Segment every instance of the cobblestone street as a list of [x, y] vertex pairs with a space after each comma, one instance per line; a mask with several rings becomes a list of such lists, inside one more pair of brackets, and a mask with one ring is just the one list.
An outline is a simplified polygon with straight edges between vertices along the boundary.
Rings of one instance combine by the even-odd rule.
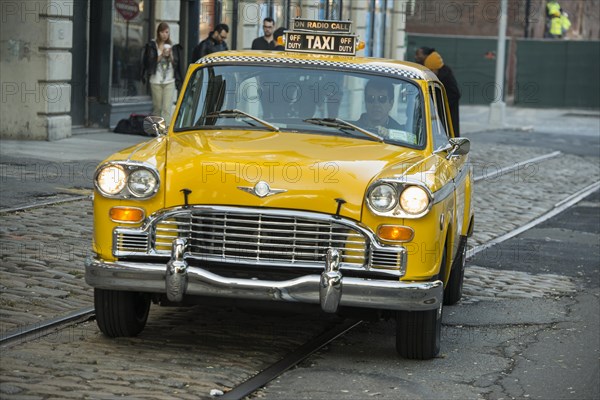
[[0, 0], [0, 400], [367, 400], [600, 400], [600, 24], [600, 0], [399, 0], [395, 1], [291, 0]]
[[177, 398], [188, 399], [207, 398], [211, 389], [226, 390], [255, 374], [316, 334], [325, 329], [327, 321], [317, 321], [314, 316], [306, 317], [294, 314], [284, 317], [280, 315], [272, 316], [227, 309], [212, 309], [208, 307], [195, 307], [179, 309], [153, 307], [145, 333], [137, 338], [108, 339], [98, 331], [95, 321], [86, 323], [68, 330], [42, 337], [25, 344], [2, 350], [0, 397], [7, 398], [24, 396], [59, 398], [109, 398], [123, 396], [148, 399], [166, 399]]
[[[100, 334], [94, 322], [84, 323], [70, 329], [2, 350], [0, 398], [34, 398], [53, 397], [70, 398], [126, 396], [145, 398], [190, 398], [207, 397], [211, 389], [227, 389], [242, 381], [326, 327], [329, 321], [303, 315], [286, 317], [249, 314], [238, 310], [197, 307], [181, 310], [153, 306], [148, 326], [141, 338], [110, 340]], [[90, 252], [92, 212], [91, 201], [87, 199], [23, 211], [0, 214], [0, 283], [0, 328], [3, 333], [93, 304], [92, 289], [85, 284], [83, 276], [83, 260]], [[490, 176], [475, 184], [475, 202], [476, 228], [470, 246], [480, 245], [534, 219], [577, 191], [599, 180], [600, 168], [594, 160], [565, 154], [523, 167], [499, 177], [491, 177], [495, 171], [549, 152], [542, 149], [501, 145], [473, 147], [471, 160], [475, 176]], [[465, 304], [495, 299], [536, 298], [569, 294], [577, 289], [577, 282], [552, 274], [534, 276], [522, 272], [506, 270], [500, 271], [468, 264], [465, 279]]]
[[[90, 199], [0, 215], [1, 264], [0, 323], [3, 332], [72, 311], [80, 307], [92, 305], [92, 289], [85, 284], [83, 277], [83, 259], [91, 252], [92, 208]], [[600, 167], [591, 161], [575, 156], [562, 154], [557, 157], [535, 164], [529, 165], [502, 176], [483, 179], [475, 186], [475, 199], [476, 227], [470, 246], [480, 245], [534, 219], [571, 194], [600, 179]], [[473, 148], [472, 161], [475, 176], [490, 175], [501, 169], [522, 161], [544, 154], [543, 150], [505, 146], [486, 148]], [[488, 278], [485, 271], [467, 268], [466, 295], [489, 297]], [[515, 295], [519, 292], [518, 285], [509, 292]], [[504, 285], [517, 283], [505, 279]], [[573, 171], [587, 171], [575, 175]], [[522, 291], [531, 295], [531, 290]], [[548, 288], [557, 287], [549, 283]]]

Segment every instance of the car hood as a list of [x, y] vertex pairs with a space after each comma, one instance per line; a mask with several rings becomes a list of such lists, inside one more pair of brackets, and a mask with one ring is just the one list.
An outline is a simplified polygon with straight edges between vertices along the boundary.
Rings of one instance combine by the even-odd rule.
[[[187, 200], [189, 205], [230, 205], [308, 210], [334, 214], [337, 209], [337, 198], [345, 201], [340, 211], [340, 215], [359, 220], [366, 189], [375, 178], [398, 176], [424, 159], [421, 151], [369, 140], [329, 135], [257, 131], [231, 131], [223, 130], [182, 133], [170, 137], [168, 142], [165, 196], [165, 207], [182, 206], [185, 200], [183, 189], [190, 189]], [[260, 197], [253, 193], [253, 188], [260, 181], [266, 182], [274, 193], [265, 197]]]

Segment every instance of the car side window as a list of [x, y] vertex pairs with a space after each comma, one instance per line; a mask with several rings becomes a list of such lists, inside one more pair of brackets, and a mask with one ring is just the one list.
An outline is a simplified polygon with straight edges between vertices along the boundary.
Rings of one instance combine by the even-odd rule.
[[436, 85], [435, 87], [434, 85], [436, 103], [437, 107], [438, 115], [439, 117], [447, 137], [449, 137], [450, 130], [447, 118], [446, 107], [443, 94], [442, 88]]
[[431, 120], [433, 144], [435, 150], [445, 147], [448, 143], [449, 137], [447, 133], [447, 122], [445, 116], [445, 111], [441, 89], [430, 84], [429, 89], [429, 94], [431, 110]]

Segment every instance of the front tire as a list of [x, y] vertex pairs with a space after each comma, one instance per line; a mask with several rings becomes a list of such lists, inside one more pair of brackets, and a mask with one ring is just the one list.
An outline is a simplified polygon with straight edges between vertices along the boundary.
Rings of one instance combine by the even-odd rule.
[[466, 262], [467, 242], [466, 236], [462, 242], [455, 260], [452, 265], [449, 279], [444, 291], [444, 305], [454, 305], [462, 298], [464, 274]]
[[150, 304], [150, 298], [147, 294], [135, 292], [108, 290], [95, 288], [94, 291], [94, 301], [97, 323], [99, 328], [103, 334], [109, 337], [130, 337], [137, 336], [144, 328], [146, 324], [149, 312]]
[[408, 359], [425, 360], [433, 358], [439, 353], [440, 349], [441, 328], [442, 320], [442, 306], [441, 303], [438, 309], [423, 311], [398, 311], [396, 315], [396, 350], [401, 357]]

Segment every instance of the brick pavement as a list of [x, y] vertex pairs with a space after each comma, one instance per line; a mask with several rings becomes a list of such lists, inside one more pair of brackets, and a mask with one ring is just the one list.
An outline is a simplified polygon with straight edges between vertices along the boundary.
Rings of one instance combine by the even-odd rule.
[[[1, 398], [82, 397], [113, 397], [131, 395], [147, 398], [190, 398], [207, 397], [211, 388], [225, 389], [238, 383], [324, 327], [308, 317], [293, 318], [282, 328], [280, 320], [263, 315], [259, 317], [232, 310], [214, 310], [199, 308], [176, 310], [153, 307], [148, 328], [141, 338], [110, 340], [100, 335], [94, 323], [82, 324], [56, 337], [51, 335], [20, 346], [2, 350], [0, 394]], [[90, 250], [92, 213], [89, 199], [19, 212], [0, 214], [0, 330], [4, 332], [92, 304], [91, 288], [86, 286], [83, 277], [83, 260]], [[471, 245], [481, 244], [535, 218], [574, 192], [599, 179], [600, 172], [597, 164], [590, 159], [564, 155], [501, 177], [485, 179], [477, 184], [475, 192], [476, 230]], [[559, 295], [575, 290], [575, 281], [552, 275], [536, 276], [514, 271], [495, 271], [471, 265], [467, 270], [465, 284], [465, 303], [500, 298], [522, 298]], [[546, 153], [536, 148], [496, 145], [488, 147], [473, 147], [472, 160], [477, 175], [477, 168], [487, 172]], [[190, 333], [199, 339], [193, 343], [185, 343]], [[165, 368], [178, 373], [164, 373]]]
[[237, 310], [196, 306], [189, 308], [177, 309], [152, 307], [147, 329], [137, 338], [109, 339], [100, 334], [94, 322], [89, 322], [3, 350], [0, 365], [0, 399], [54, 398], [69, 399], [131, 397], [141, 399], [191, 399], [208, 398], [212, 388], [226, 391], [270, 365], [326, 328], [333, 318], [317, 320], [312, 314], [302, 315], [289, 314], [285, 316], [251, 313]]
[[[91, 290], [85, 283], [83, 277], [83, 259], [90, 253], [92, 212], [91, 201], [82, 200], [20, 212], [0, 214], [0, 330], [5, 332], [15, 328], [69, 312], [92, 303]], [[600, 168], [592, 162], [579, 157], [563, 154], [558, 157], [519, 170], [500, 177], [485, 179], [476, 184], [475, 197], [476, 229], [470, 245], [479, 245], [529, 222], [574, 192], [599, 179]], [[476, 175], [494, 172], [498, 169], [534, 157], [544, 154], [543, 150], [497, 145], [489, 148], [474, 148], [472, 161]], [[468, 270], [465, 290], [468, 296], [489, 297], [485, 270]], [[512, 295], [531, 293], [529, 286], [519, 291], [517, 286], [512, 285]], [[552, 291], [551, 285], [543, 285], [537, 290]], [[522, 279], [517, 273], [515, 280]], [[569, 164], [568, 170], [561, 167]], [[576, 171], [587, 171], [584, 175]]]

